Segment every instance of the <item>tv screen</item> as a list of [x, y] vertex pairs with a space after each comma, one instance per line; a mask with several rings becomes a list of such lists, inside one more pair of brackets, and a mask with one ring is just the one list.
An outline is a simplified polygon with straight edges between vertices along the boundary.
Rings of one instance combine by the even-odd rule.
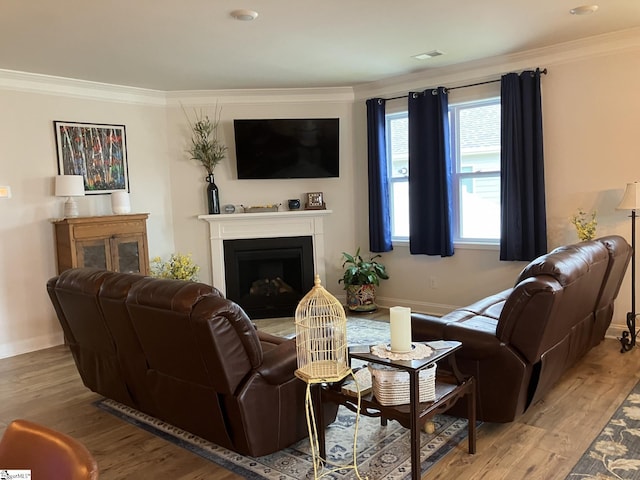
[[234, 119], [237, 171], [239, 179], [274, 179], [339, 177], [339, 118], [314, 118], [312, 119]]

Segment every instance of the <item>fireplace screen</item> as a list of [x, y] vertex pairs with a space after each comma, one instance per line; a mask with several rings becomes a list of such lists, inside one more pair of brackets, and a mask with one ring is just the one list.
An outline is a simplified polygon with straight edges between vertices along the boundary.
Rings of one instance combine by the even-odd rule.
[[313, 245], [311, 236], [293, 237], [229, 240], [224, 240], [226, 296], [240, 305], [252, 319], [293, 316], [298, 302], [313, 287]]

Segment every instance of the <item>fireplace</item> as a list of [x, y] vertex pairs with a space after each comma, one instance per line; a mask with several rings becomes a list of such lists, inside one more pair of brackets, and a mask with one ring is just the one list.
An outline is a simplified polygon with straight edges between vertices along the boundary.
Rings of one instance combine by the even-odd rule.
[[298, 302], [313, 287], [313, 243], [311, 235], [299, 237], [288, 237], [224, 240], [224, 251], [226, 287], [226, 296], [241, 306], [251, 318], [270, 318], [294, 315]]
[[[253, 213], [201, 215], [198, 218], [208, 223], [211, 254], [211, 284], [217, 288], [222, 294], [228, 297], [229, 293], [226, 275], [227, 271], [225, 253], [226, 245], [229, 240], [268, 239], [281, 239], [296, 237], [310, 237], [312, 242], [312, 252], [311, 256], [312, 272], [319, 275], [322, 282], [326, 285], [325, 272], [325, 252], [323, 219], [333, 212], [330, 210], [299, 210], [258, 213]], [[313, 273], [312, 273], [311, 284], [303, 284], [302, 290], [305, 295], [313, 286]], [[305, 254], [305, 259], [310, 257]]]

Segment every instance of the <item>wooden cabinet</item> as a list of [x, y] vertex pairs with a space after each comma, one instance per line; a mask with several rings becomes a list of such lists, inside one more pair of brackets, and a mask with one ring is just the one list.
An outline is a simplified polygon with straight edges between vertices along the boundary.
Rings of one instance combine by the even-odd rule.
[[146, 222], [149, 214], [141, 214], [113, 215], [104, 216], [65, 218], [54, 222], [55, 230], [58, 267], [58, 273], [70, 268], [85, 267], [92, 267], [121, 272], [138, 272], [145, 275], [149, 275], [149, 260]]

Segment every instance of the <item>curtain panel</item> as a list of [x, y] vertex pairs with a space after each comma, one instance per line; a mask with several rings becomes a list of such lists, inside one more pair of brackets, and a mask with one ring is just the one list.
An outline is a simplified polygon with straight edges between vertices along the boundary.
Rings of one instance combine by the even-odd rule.
[[444, 87], [419, 92], [410, 92], [408, 96], [409, 176], [409, 210], [410, 250], [411, 254], [439, 255], [443, 257], [454, 255], [452, 224], [451, 168], [448, 107], [448, 95]]
[[520, 74], [512, 73], [505, 75], [501, 78], [501, 103], [502, 115], [501, 138], [501, 227], [500, 260], [529, 261], [547, 252], [547, 237], [544, 169], [540, 70], [532, 71], [525, 71]]
[[392, 250], [391, 229], [390, 192], [388, 174], [386, 139], [386, 126], [385, 111], [386, 103], [384, 99], [374, 98], [366, 101], [367, 113], [368, 172], [369, 194], [369, 251], [374, 252], [387, 252]]

